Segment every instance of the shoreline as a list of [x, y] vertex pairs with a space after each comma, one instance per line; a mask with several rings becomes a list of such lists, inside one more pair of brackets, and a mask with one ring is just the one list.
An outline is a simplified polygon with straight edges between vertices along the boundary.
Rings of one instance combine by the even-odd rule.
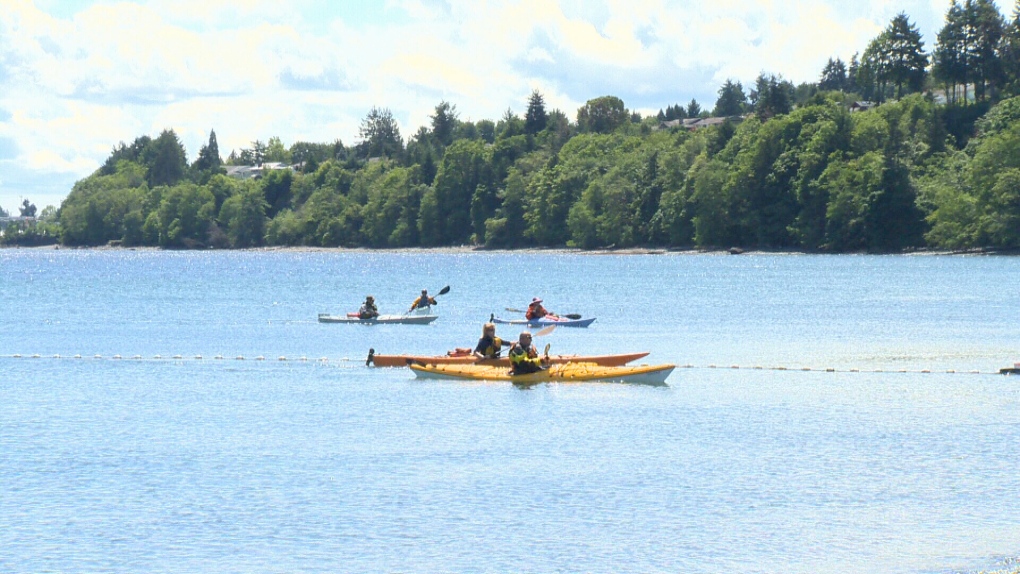
[[351, 247], [277, 246], [235, 249], [168, 249], [152, 246], [64, 246], [57, 244], [38, 246], [0, 246], [0, 252], [9, 250], [44, 251], [126, 251], [155, 252], [193, 252], [312, 253], [350, 253], [439, 254], [530, 254], [608, 256], [710, 256], [731, 255], [754, 256], [768, 255], [805, 256], [850, 256], [873, 255], [911, 256], [1020, 256], [1020, 249], [1010, 248], [980, 248], [957, 250], [939, 250], [921, 249], [892, 253], [847, 252], [839, 253], [813, 252], [798, 250], [776, 250], [747, 248], [709, 249], [640, 247], [622, 248], [586, 249], [562, 247], [490, 248], [470, 246], [418, 247], [385, 248]]

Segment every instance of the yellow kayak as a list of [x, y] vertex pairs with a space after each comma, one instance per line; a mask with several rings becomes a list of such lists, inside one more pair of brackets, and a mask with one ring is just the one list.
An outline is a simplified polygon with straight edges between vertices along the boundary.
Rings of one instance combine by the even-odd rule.
[[578, 362], [569, 362], [561, 364], [554, 364], [547, 369], [539, 372], [521, 375], [511, 375], [506, 367], [486, 365], [454, 364], [431, 364], [425, 365], [413, 364], [409, 365], [417, 378], [455, 380], [507, 381], [523, 385], [551, 382], [593, 381], [634, 383], [656, 385], [664, 385], [667, 378], [676, 366], [671, 364], [631, 366], [601, 366], [594, 363]]

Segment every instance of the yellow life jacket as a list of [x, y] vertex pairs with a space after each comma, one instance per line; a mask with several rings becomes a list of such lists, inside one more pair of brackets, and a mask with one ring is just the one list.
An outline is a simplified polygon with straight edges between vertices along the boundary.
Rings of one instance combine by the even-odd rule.
[[500, 355], [503, 342], [499, 337], [493, 337], [490, 343], [482, 349], [482, 353], [485, 358], [498, 358]]
[[515, 342], [512, 345], [508, 354], [512, 368], [512, 373], [517, 374], [524, 374], [534, 372], [541, 370], [541, 360], [537, 355], [537, 351], [535, 357], [531, 357], [529, 353], [529, 349], [525, 349]]

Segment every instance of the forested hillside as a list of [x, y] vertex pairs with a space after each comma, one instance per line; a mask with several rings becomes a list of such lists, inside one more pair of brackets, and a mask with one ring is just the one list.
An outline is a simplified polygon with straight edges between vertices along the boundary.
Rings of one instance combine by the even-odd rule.
[[[236, 248], [268, 245], [390, 247], [468, 245], [507, 248], [531, 246], [716, 248], [733, 247], [841, 252], [866, 251], [888, 252], [916, 248], [1020, 247], [1020, 97], [1020, 35], [1017, 13], [1007, 22], [990, 1], [953, 2], [934, 48], [927, 52], [915, 27], [902, 13], [849, 64], [831, 58], [816, 82], [794, 85], [775, 74], [762, 73], [750, 89], [728, 79], [711, 111], [694, 102], [667, 105], [657, 116], [640, 117], [615, 96], [595, 97], [573, 113], [547, 109], [542, 94], [533, 91], [521, 116], [508, 109], [499, 120], [461, 121], [453, 103], [439, 102], [429, 124], [405, 140], [388, 109], [372, 109], [363, 120], [357, 144], [296, 142], [287, 147], [277, 136], [233, 152], [223, 162], [214, 131], [192, 164], [173, 130], [117, 146], [100, 170], [77, 183], [50, 223], [59, 223], [60, 242], [69, 245], [153, 245], [178, 248]], [[228, 166], [261, 166], [257, 178], [230, 177]], [[691, 117], [717, 117], [705, 127], [684, 125]]]

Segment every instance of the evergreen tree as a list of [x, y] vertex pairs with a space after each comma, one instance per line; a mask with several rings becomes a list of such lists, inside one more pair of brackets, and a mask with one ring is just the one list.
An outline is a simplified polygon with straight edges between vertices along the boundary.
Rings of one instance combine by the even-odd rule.
[[268, 145], [260, 140], [254, 140], [251, 148], [242, 148], [238, 158], [241, 165], [254, 166], [261, 167], [265, 161], [267, 161]]
[[403, 142], [396, 121], [389, 109], [380, 109], [373, 107], [363, 120], [359, 132], [362, 141], [359, 145], [360, 156], [366, 158], [380, 157], [399, 158], [403, 153]]
[[829, 58], [827, 63], [823, 69], [818, 85], [818, 89], [828, 91], [847, 91], [849, 87], [846, 65], [838, 58], [835, 59]]
[[965, 47], [966, 39], [964, 27], [964, 15], [963, 10], [957, 1], [953, 0], [946, 14], [944, 27], [937, 34], [936, 46], [932, 55], [933, 66], [932, 71], [933, 77], [943, 85], [946, 93], [947, 101], [955, 102], [956, 96], [956, 86], [967, 83], [966, 70], [966, 52]]
[[147, 163], [148, 171], [148, 181], [150, 188], [162, 185], [173, 186], [184, 177], [187, 168], [186, 155], [185, 151], [175, 132], [171, 129], [164, 131], [150, 143]]
[[847, 91], [859, 93], [863, 93], [858, 82], [858, 77], [860, 73], [860, 64], [858, 56], [856, 52], [851, 58], [847, 72]]
[[36, 206], [27, 199], [25, 199], [19, 209], [21, 217], [35, 217], [37, 210]]
[[755, 88], [751, 93], [750, 99], [755, 113], [760, 118], [764, 120], [779, 115], [787, 114], [792, 110], [794, 88], [790, 82], [783, 80], [781, 76], [763, 73], [756, 79]]
[[728, 78], [718, 92], [719, 97], [715, 105], [712, 115], [716, 117], [735, 116], [743, 114], [747, 103], [747, 98], [740, 82], [734, 83]]
[[884, 59], [887, 63], [886, 73], [888, 81], [896, 86], [896, 97], [901, 98], [904, 94], [904, 86], [911, 93], [920, 91], [923, 87], [928, 62], [920, 32], [915, 25], [910, 22], [906, 14], [901, 12], [891, 22], [884, 35], [882, 47], [886, 52]]
[[971, 67], [973, 71], [975, 95], [979, 100], [985, 100], [989, 91], [1002, 83], [1002, 66], [999, 49], [1001, 44], [1005, 23], [997, 8], [991, 0], [975, 0], [971, 3], [974, 12], [973, 19], [975, 27], [974, 41], [971, 47], [973, 57]]
[[700, 104], [693, 98], [688, 104], [686, 110], [686, 116], [692, 118], [696, 118], [700, 116], [702, 110]]
[[211, 130], [208, 143], [201, 147], [197, 158], [192, 167], [195, 171], [209, 171], [217, 169], [221, 166], [222, 162], [219, 153], [215, 131]]
[[525, 117], [525, 133], [534, 135], [546, 128], [548, 117], [545, 109], [544, 100], [538, 90], [534, 90], [530, 96], [527, 111]]
[[332, 158], [338, 161], [345, 161], [348, 156], [348, 150], [339, 138], [334, 141], [332, 148]]
[[445, 101], [442, 101], [436, 106], [434, 115], [430, 116], [432, 123], [432, 134], [436, 141], [443, 147], [449, 146], [452, 142], [455, 129], [458, 123], [458, 116], [456, 111], [456, 107]]
[[135, 139], [131, 146], [127, 146], [122, 142], [115, 146], [111, 154], [100, 169], [101, 175], [113, 175], [117, 170], [117, 163], [122, 160], [126, 160], [138, 163], [145, 163], [145, 157], [147, 153], [151, 151], [150, 146], [152, 140], [149, 136], [145, 135]]
[[1017, 0], [1013, 13], [1013, 17], [1004, 30], [1000, 55], [1003, 69], [1003, 83], [1009, 88], [1009, 92], [1014, 95], [1020, 91], [1020, 0]]

